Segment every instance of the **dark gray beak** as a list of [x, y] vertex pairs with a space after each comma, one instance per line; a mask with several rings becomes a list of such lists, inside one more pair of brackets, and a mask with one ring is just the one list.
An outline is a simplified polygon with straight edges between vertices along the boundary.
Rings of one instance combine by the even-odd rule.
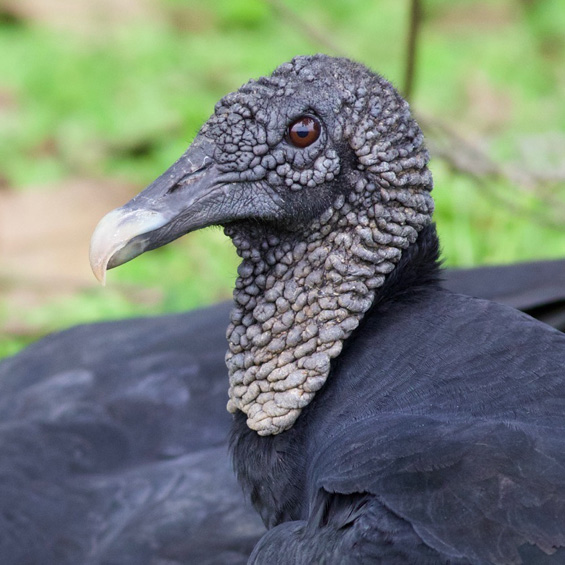
[[254, 202], [253, 191], [241, 183], [229, 182], [227, 175], [222, 175], [213, 159], [213, 146], [207, 138], [198, 137], [178, 161], [143, 191], [122, 207], [112, 211], [102, 218], [92, 235], [90, 249], [90, 265], [97, 279], [104, 285], [106, 270], [120, 265], [147, 251], [164, 245], [191, 231], [216, 224], [224, 225], [232, 221], [246, 217], [267, 217], [275, 214], [278, 207], [275, 198]]

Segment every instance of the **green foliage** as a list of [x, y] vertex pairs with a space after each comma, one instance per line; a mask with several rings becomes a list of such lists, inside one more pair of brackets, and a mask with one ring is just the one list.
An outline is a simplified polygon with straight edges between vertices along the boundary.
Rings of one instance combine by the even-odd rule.
[[[144, 186], [182, 153], [219, 98], [250, 78], [268, 73], [279, 63], [297, 54], [329, 51], [314, 35], [263, 0], [216, 0], [207, 4], [198, 0], [154, 0], [163, 17], [99, 30], [97, 34], [63, 31], [36, 24], [13, 25], [6, 17], [0, 25], [0, 178], [4, 184], [22, 192], [32, 185], [43, 185], [75, 177], [111, 177]], [[561, 160], [560, 153], [548, 156], [555, 144], [542, 141], [523, 154], [522, 144], [545, 133], [562, 136], [565, 129], [565, 106], [558, 90], [563, 87], [565, 10], [561, 0], [532, 0], [519, 9], [515, 1], [423, 0], [425, 10], [413, 104], [417, 111], [455, 123], [478, 134], [488, 153], [509, 167], [526, 161], [533, 170], [544, 171]], [[110, 274], [107, 289], [90, 288], [44, 305], [16, 312], [0, 299], [0, 322], [16, 317], [34, 335], [80, 322], [187, 309], [230, 296], [237, 260], [230, 245], [219, 230], [207, 230], [142, 257]], [[490, 190], [438, 162], [431, 163], [435, 177], [436, 219], [448, 265], [468, 265], [558, 256], [565, 254], [564, 232], [541, 224], [531, 215], [517, 214], [501, 202], [515, 201], [532, 212], [540, 211], [536, 194], [519, 193], [507, 182], [493, 181]], [[279, 0], [347, 55], [362, 61], [400, 85], [404, 67], [408, 2], [363, 0]], [[16, 338], [0, 334], [0, 356], [12, 353], [31, 339], [28, 334]]]

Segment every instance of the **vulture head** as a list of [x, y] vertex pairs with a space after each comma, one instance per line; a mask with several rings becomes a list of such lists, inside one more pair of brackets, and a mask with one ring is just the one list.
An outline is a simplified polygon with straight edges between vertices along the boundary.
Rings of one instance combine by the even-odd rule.
[[124, 206], [105, 215], [92, 236], [90, 259], [94, 274], [103, 282], [107, 270], [196, 229], [221, 224], [242, 258], [235, 287], [226, 359], [230, 380], [228, 410], [245, 412], [248, 426], [262, 435], [274, 435], [289, 429], [329, 376], [331, 360], [340, 354], [344, 343], [373, 303], [376, 293], [421, 230], [430, 222], [433, 209], [431, 174], [420, 128], [410, 114], [408, 105], [389, 82], [360, 64], [341, 58], [320, 55], [299, 57], [278, 67], [271, 76], [251, 81], [218, 102], [214, 111], [184, 155], [153, 183]]

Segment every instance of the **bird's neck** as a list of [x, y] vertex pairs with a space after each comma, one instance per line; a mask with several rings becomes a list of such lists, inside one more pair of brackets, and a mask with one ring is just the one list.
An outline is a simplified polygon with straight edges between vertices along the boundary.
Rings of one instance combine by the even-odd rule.
[[247, 425], [261, 435], [273, 435], [289, 429], [327, 379], [331, 360], [339, 355], [345, 341], [357, 327], [374, 302], [376, 294], [408, 248], [417, 240], [418, 234], [430, 221], [433, 205], [428, 191], [415, 189], [411, 198], [406, 198], [406, 192], [393, 189], [387, 192], [368, 183], [361, 183], [347, 198], [340, 196], [324, 214], [301, 231], [282, 235], [273, 228], [250, 224], [233, 226], [227, 229], [243, 259], [234, 291], [234, 305], [227, 334], [229, 347], [226, 357], [230, 381], [228, 411], [243, 411], [247, 417]]
[[[230, 442], [234, 467], [239, 481], [269, 529], [284, 521], [303, 519], [308, 510], [305, 492], [308, 479], [309, 456], [312, 446], [318, 443], [319, 434], [332, 433], [331, 421], [335, 418], [335, 408], [340, 396], [345, 393], [344, 405], [348, 405], [348, 387], [358, 388], [360, 375], [352, 375], [348, 366], [346, 349], [350, 348], [349, 361], [352, 353], [356, 358], [360, 350], [355, 346], [361, 342], [353, 334], [345, 343], [344, 351], [332, 364], [332, 372], [327, 383], [310, 404], [303, 409], [301, 416], [290, 429], [281, 434], [261, 437], [247, 426], [245, 414], [238, 411], [233, 421]], [[430, 224], [420, 232], [417, 241], [404, 251], [400, 260], [376, 292], [371, 310], [365, 315], [355, 335], [374, 335], [375, 324], [379, 325], [381, 317], [389, 315], [391, 311], [407, 302], [420, 302], [439, 286], [439, 246], [434, 224]], [[378, 358], [378, 335], [375, 340], [372, 358]], [[359, 406], [360, 415], [376, 408]], [[373, 382], [367, 384], [369, 391], [380, 384]], [[345, 422], [334, 422], [339, 428]], [[345, 376], [347, 381], [338, 382]], [[377, 366], [373, 374], [378, 374]], [[329, 404], [329, 412], [325, 411]]]

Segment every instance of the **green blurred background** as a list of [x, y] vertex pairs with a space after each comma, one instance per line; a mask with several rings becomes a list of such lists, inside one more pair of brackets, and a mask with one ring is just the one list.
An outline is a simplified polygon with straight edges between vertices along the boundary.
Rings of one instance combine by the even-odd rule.
[[[405, 74], [410, 5], [409, 0], [87, 0], [0, 0], [0, 356], [9, 354], [47, 332], [79, 322], [183, 310], [230, 297], [237, 261], [231, 245], [218, 228], [190, 235], [110, 273], [108, 287], [100, 289], [87, 269], [88, 241], [94, 225], [104, 213], [128, 199], [161, 172], [182, 153], [221, 96], [239, 87], [248, 78], [263, 75], [294, 55], [321, 52], [344, 55], [362, 61], [402, 88]], [[561, 0], [421, 0], [422, 13], [411, 102], [429, 139], [435, 183], [436, 217], [447, 265], [472, 265], [565, 256], [565, 3]]]

